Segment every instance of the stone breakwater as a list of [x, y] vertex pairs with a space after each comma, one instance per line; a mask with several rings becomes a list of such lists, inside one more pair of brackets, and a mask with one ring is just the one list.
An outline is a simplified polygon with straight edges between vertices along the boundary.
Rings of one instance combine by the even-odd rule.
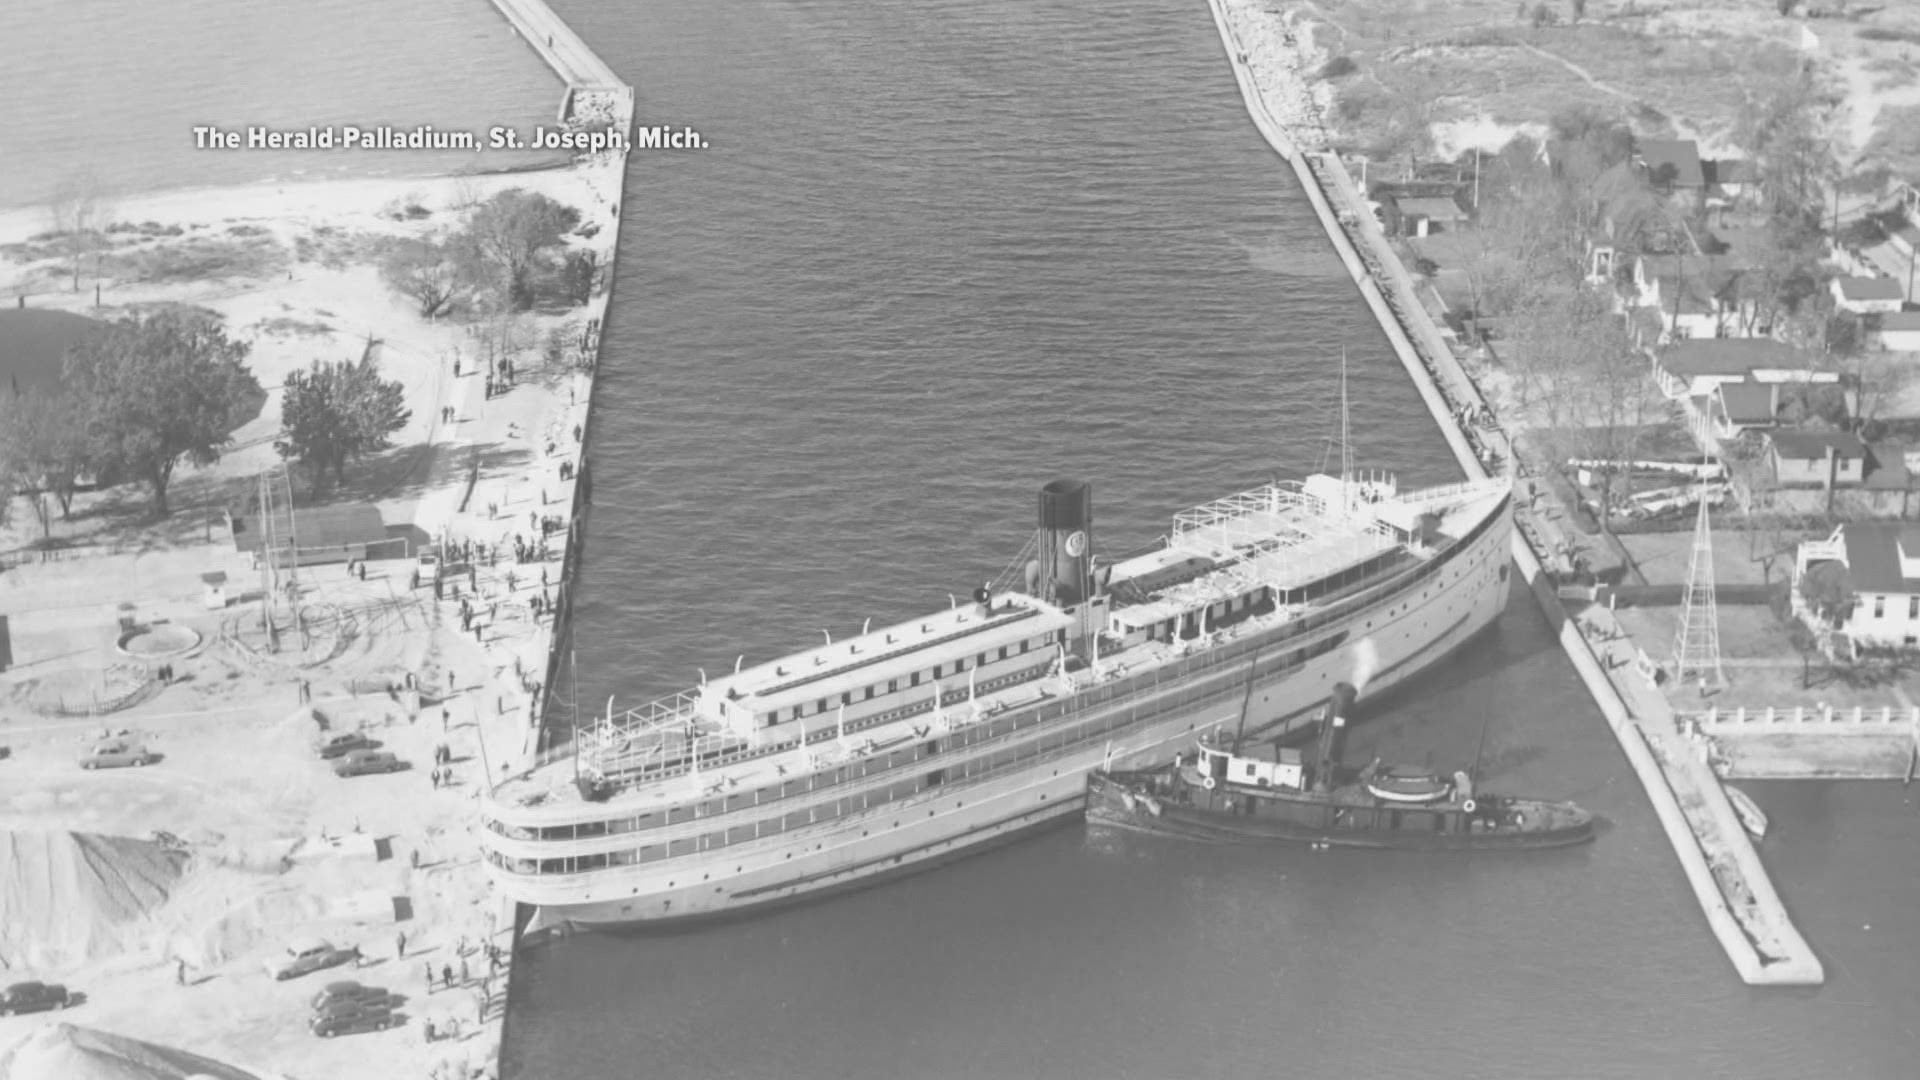
[[1326, 59], [1312, 43], [1309, 29], [1298, 26], [1291, 12], [1279, 14], [1248, 0], [1218, 0], [1216, 11], [1224, 13], [1219, 22], [1230, 52], [1257, 89], [1260, 105], [1297, 150], [1317, 150], [1331, 146], [1331, 136], [1323, 117], [1332, 104], [1332, 89], [1313, 78]]
[[[1678, 734], [1665, 696], [1636, 673], [1642, 669], [1607, 612], [1590, 615], [1585, 625], [1569, 616], [1545, 563], [1566, 547], [1550, 518], [1533, 513], [1538, 500], [1530, 493], [1516, 512], [1515, 559], [1646, 790], [1722, 948], [1748, 984], [1813, 985], [1824, 980], [1822, 967], [1789, 919], [1715, 776]], [[1292, 165], [1331, 238], [1467, 474], [1476, 479], [1515, 471], [1517, 463], [1482, 394], [1413, 293], [1411, 279], [1386, 241], [1364, 198], [1333, 153], [1323, 118], [1324, 97], [1306, 75], [1320, 64], [1304, 27], [1240, 0], [1209, 0], [1215, 19], [1256, 127]]]

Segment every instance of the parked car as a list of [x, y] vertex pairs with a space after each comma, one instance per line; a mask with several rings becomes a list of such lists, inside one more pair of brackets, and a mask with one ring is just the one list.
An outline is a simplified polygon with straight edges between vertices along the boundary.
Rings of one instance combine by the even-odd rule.
[[144, 744], [136, 740], [113, 738], [98, 742], [79, 758], [79, 764], [84, 769], [128, 767], [142, 767], [156, 760], [158, 756], [148, 751]]
[[341, 1003], [388, 1002], [393, 996], [384, 988], [368, 986], [354, 981], [336, 981], [329, 984], [316, 993], [311, 1000], [313, 1010], [322, 1011]]
[[325, 760], [338, 758], [356, 750], [373, 748], [375, 744], [373, 740], [358, 732], [334, 735], [321, 742], [318, 747], [318, 752], [321, 759]]
[[349, 1009], [338, 1011], [323, 1012], [312, 1017], [309, 1022], [309, 1028], [314, 1034], [324, 1038], [330, 1038], [338, 1034], [345, 1034], [388, 1029], [395, 1021], [393, 1013], [387, 1009]]
[[338, 1023], [349, 1022], [363, 1016], [373, 1018], [390, 1017], [398, 1003], [386, 998], [357, 1001], [351, 1000], [336, 1001], [324, 1008], [313, 1010], [310, 1022], [323, 1019]]
[[359, 956], [357, 947], [339, 948], [322, 939], [307, 939], [289, 943], [284, 954], [266, 962], [266, 970], [277, 980], [286, 980], [318, 970], [340, 965]]
[[362, 749], [352, 751], [334, 761], [333, 770], [338, 776], [347, 777], [373, 773], [383, 773], [397, 771], [407, 767], [392, 752]]
[[0, 1015], [15, 1015], [70, 1007], [76, 1000], [64, 986], [33, 981], [12, 984], [0, 993]]

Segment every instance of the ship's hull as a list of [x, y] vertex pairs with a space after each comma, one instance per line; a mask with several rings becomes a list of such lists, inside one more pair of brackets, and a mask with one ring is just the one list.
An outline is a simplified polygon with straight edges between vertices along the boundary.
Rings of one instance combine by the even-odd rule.
[[1264, 843], [1322, 847], [1431, 851], [1471, 851], [1544, 849], [1577, 845], [1593, 838], [1593, 820], [1577, 807], [1529, 799], [1508, 800], [1497, 819], [1469, 826], [1468, 815], [1453, 807], [1381, 805], [1370, 819], [1383, 822], [1390, 816], [1412, 818], [1417, 808], [1422, 827], [1360, 827], [1338, 824], [1335, 813], [1344, 809], [1329, 800], [1260, 793], [1263, 806], [1259, 813], [1234, 812], [1151, 794], [1154, 789], [1097, 773], [1089, 778], [1088, 821], [1168, 837], [1215, 843]]
[[[682, 922], [738, 914], [838, 892], [950, 861], [1085, 813], [1087, 776], [1096, 768], [1143, 769], [1166, 764], [1207, 728], [1243, 729], [1249, 736], [1270, 737], [1308, 724], [1336, 681], [1352, 677], [1353, 659], [1344, 648], [1316, 658], [1243, 694], [1133, 722], [1105, 742], [1062, 748], [1014, 771], [947, 785], [757, 841], [744, 842], [694, 858], [600, 871], [559, 880], [522, 877], [502, 882], [511, 897], [536, 908], [529, 927], [535, 931], [575, 926]], [[1380, 664], [1367, 689], [1373, 697], [1411, 679], [1491, 625], [1502, 614], [1508, 593], [1510, 532], [1503, 520], [1458, 555], [1466, 572], [1453, 581], [1410, 592], [1351, 623], [1349, 643], [1372, 640]]]

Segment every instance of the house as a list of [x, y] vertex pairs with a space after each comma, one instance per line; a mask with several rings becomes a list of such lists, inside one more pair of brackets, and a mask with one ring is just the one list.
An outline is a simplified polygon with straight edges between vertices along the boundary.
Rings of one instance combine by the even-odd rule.
[[1403, 234], [1424, 237], [1437, 232], [1452, 231], [1470, 219], [1468, 215], [1452, 197], [1401, 197], [1396, 200], [1401, 217]]
[[1839, 487], [1858, 486], [1864, 482], [1867, 469], [1868, 453], [1865, 445], [1856, 434], [1794, 431], [1773, 431], [1768, 436], [1768, 451], [1776, 483], [1783, 487]]
[[1634, 291], [1628, 303], [1658, 313], [1664, 335], [1673, 339], [1744, 337], [1760, 329], [1752, 311], [1746, 309], [1740, 297], [1738, 285], [1742, 271], [1732, 267], [1718, 256], [1690, 255], [1642, 255], [1635, 260], [1632, 277]]
[[1757, 193], [1759, 182], [1758, 171], [1753, 162], [1741, 159], [1720, 159], [1701, 162], [1706, 185], [1725, 203], [1737, 203]]
[[1712, 421], [1716, 435], [1722, 438], [1734, 438], [1746, 431], [1770, 429], [1777, 425], [1780, 408], [1780, 384], [1747, 379], [1739, 382], [1717, 382], [1706, 401], [1706, 410]]
[[1830, 288], [1838, 310], [1861, 314], [1899, 312], [1905, 299], [1905, 291], [1897, 280], [1886, 277], [1843, 276], [1833, 279]]
[[[283, 517], [276, 528], [275, 547], [283, 551], [292, 546], [298, 565], [335, 562], [404, 554], [397, 543], [389, 547], [387, 529], [378, 507], [370, 504], [345, 505], [295, 509], [291, 515], [291, 537], [281, 535], [288, 524]], [[265, 532], [256, 516], [238, 516], [229, 512], [228, 521], [236, 551], [258, 554], [266, 549]]]
[[1866, 337], [1869, 344], [1884, 350], [1895, 351], [1920, 351], [1920, 311], [1897, 311], [1889, 313], [1870, 315], [1865, 318]]
[[1633, 162], [1650, 186], [1664, 192], [1688, 191], [1699, 192], [1705, 188], [1706, 180], [1696, 143], [1691, 140], [1636, 139]]
[[1812, 357], [1783, 342], [1765, 338], [1679, 340], [1665, 346], [1652, 356], [1657, 378], [1670, 397], [1710, 395], [1717, 383], [1751, 381], [1766, 383], [1840, 383], [1838, 372], [1812, 370]]
[[[1808, 575], [1829, 572], [1821, 564], [1837, 564], [1853, 601], [1840, 609], [1836, 627], [1857, 644], [1888, 647], [1912, 647], [1920, 644], [1920, 526], [1904, 523], [1868, 522], [1842, 525], [1826, 540], [1803, 542], [1798, 548], [1790, 597], [1796, 613], [1810, 621], [1826, 622], [1805, 595]], [[1834, 600], [1845, 594], [1837, 591]]]

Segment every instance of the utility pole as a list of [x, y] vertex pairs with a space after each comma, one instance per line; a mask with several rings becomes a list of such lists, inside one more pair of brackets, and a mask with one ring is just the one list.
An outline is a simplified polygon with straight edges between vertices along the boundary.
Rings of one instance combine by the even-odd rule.
[[1479, 200], [1480, 186], [1480, 151], [1475, 147], [1474, 152], [1473, 207], [1477, 214]]

